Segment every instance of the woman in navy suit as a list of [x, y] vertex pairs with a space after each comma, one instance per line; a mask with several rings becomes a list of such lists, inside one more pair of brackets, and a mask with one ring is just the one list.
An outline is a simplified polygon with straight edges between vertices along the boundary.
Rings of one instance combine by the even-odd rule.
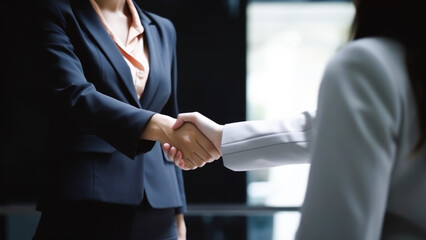
[[48, 0], [40, 4], [37, 35], [39, 50], [40, 87], [45, 95], [49, 125], [43, 165], [43, 190], [37, 207], [42, 213], [34, 239], [179, 239], [185, 239], [185, 227], [183, 215], [186, 209], [182, 172], [162, 154], [160, 143], [171, 142], [182, 149], [183, 157], [195, 167], [219, 157], [218, 151], [193, 125], [177, 131], [171, 128], [178, 113], [176, 98], [176, 32], [170, 21], [141, 9], [131, 0]]

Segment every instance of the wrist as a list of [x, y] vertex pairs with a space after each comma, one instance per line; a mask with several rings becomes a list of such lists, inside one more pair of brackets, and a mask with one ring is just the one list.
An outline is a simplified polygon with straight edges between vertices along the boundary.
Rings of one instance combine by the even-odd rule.
[[166, 132], [170, 131], [175, 121], [174, 119], [168, 116], [161, 114], [154, 114], [148, 123], [141, 135], [141, 138], [147, 140], [158, 141], [162, 143], [166, 141], [168, 133]]
[[214, 143], [213, 143], [218, 151], [222, 155], [221, 149], [222, 141], [222, 137], [223, 133], [224, 125], [220, 125], [218, 124], [215, 130], [216, 134], [216, 138]]

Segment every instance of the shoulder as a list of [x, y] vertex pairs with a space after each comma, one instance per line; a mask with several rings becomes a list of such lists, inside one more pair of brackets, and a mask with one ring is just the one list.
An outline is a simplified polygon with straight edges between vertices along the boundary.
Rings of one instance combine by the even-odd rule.
[[337, 51], [328, 64], [328, 68], [338, 68], [350, 71], [373, 71], [370, 73], [380, 73], [387, 72], [389, 73], [398, 69], [405, 68], [404, 49], [398, 42], [390, 39], [376, 37], [378, 38], [366, 38], [350, 42]]
[[[71, 4], [73, 1], [73, 0], [38, 0], [39, 6], [43, 7], [45, 9], [51, 9], [62, 10], [71, 8]], [[78, 2], [79, 1], [75, 0], [74, 1], [74, 2]]]
[[72, 0], [39, 0], [34, 2], [32, 6], [31, 5], [34, 16], [34, 20], [31, 24], [35, 26], [35, 31], [40, 30], [46, 26], [46, 24], [50, 24], [53, 23], [61, 26], [65, 26], [67, 17], [66, 16], [72, 15], [71, 2]]
[[392, 40], [381, 38], [367, 38], [351, 42], [339, 49], [329, 62], [324, 73], [320, 88], [320, 100], [327, 99], [332, 102], [345, 102], [355, 112], [370, 109], [381, 113], [381, 118], [391, 119], [393, 123], [397, 123], [401, 112], [401, 99], [407, 99], [407, 94], [410, 84], [406, 68], [404, 48], [397, 42]]
[[146, 24], [150, 26], [155, 26], [159, 34], [159, 37], [164, 40], [168, 42], [171, 42], [176, 43], [177, 35], [174, 25], [170, 20], [164, 17], [158, 15], [154, 13], [141, 8], [139, 6], [135, 1], [134, 4], [139, 13], [141, 19], [143, 24]]
[[143, 13], [147, 15], [148, 18], [150, 18], [150, 20], [156, 24], [166, 28], [173, 29], [174, 29], [174, 24], [167, 18], [163, 17], [151, 12], [146, 10], [142, 10]]
[[408, 79], [406, 71], [405, 56], [404, 48], [396, 41], [384, 38], [365, 38], [348, 43], [336, 52], [327, 65], [324, 76], [323, 81], [333, 84], [354, 85], [360, 85], [372, 87], [382, 90], [394, 91], [399, 87], [408, 83]]
[[74, 15], [72, 8], [73, 5], [79, 6], [83, 1], [84, 0], [39, 0], [36, 5], [34, 11], [37, 12], [38, 17], [42, 19], [62, 19], [63, 22], [66, 17], [64, 16], [70, 15]]
[[141, 16], [142, 21], [151, 25], [155, 25], [160, 32], [160, 33], [168, 35], [175, 36], [176, 32], [174, 24], [168, 19], [159, 15], [141, 8], [139, 6], [137, 3], [134, 3], [136, 8], [139, 10], [140, 18]]

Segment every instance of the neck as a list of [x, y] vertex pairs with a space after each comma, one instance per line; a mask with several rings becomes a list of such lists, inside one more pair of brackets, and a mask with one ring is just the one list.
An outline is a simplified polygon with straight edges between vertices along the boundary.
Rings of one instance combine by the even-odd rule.
[[123, 12], [125, 8], [126, 4], [126, 0], [95, 0], [101, 10], [104, 10], [114, 12]]

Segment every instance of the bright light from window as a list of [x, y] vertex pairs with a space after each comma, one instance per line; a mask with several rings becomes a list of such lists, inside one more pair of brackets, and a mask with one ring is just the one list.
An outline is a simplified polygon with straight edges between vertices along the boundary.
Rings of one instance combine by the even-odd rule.
[[[350, 26], [354, 13], [353, 3], [347, 2], [304, 2], [300, 3], [288, 2], [253, 2], [248, 4], [247, 13], [248, 55], [247, 70], [247, 120], [264, 119], [277, 119], [287, 115], [315, 109], [319, 84], [327, 61], [338, 48], [347, 41]], [[264, 170], [248, 172], [248, 203], [272, 206], [301, 206], [304, 197], [309, 169], [309, 164], [301, 164], [297, 165], [290, 165]], [[286, 222], [293, 218], [293, 224], [285, 230], [279, 227], [273, 229], [282, 229], [274, 232], [274, 239], [292, 239], [298, 224], [299, 216], [289, 218], [280, 215], [275, 217], [274, 225], [289, 226]], [[285, 223], [279, 220], [285, 218]]]

